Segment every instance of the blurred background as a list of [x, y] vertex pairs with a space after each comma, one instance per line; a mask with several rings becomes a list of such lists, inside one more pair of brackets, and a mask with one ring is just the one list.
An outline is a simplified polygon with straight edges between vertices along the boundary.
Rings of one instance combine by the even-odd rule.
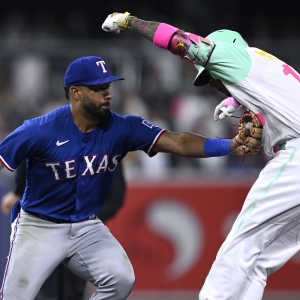
[[[92, 55], [102, 56], [113, 74], [125, 77], [125, 81], [114, 83], [111, 88], [113, 96], [112, 109], [122, 115], [129, 114], [140, 115], [152, 123], [172, 131], [191, 131], [205, 136], [227, 138], [232, 136], [237, 128], [237, 118], [229, 118], [217, 122], [213, 120], [214, 107], [225, 97], [208, 87], [196, 88], [192, 83], [197, 73], [192, 65], [154, 46], [146, 39], [133, 32], [108, 33], [100, 28], [108, 13], [128, 11], [142, 19], [168, 23], [187, 31], [206, 36], [213, 31], [224, 28], [239, 31], [249, 45], [258, 47], [278, 57], [300, 71], [300, 26], [298, 18], [299, 2], [292, 0], [277, 4], [272, 1], [199, 0], [131, 1], [113, 1], [91, 0], [61, 1], [49, 0], [43, 4], [39, 1], [16, 1], [0, 3], [0, 141], [26, 119], [36, 117], [68, 102], [63, 95], [63, 79], [66, 68], [77, 57]], [[199, 291], [217, 252], [255, 179], [269, 159], [262, 152], [254, 157], [241, 158], [232, 156], [206, 159], [188, 159], [166, 154], [159, 154], [150, 160], [145, 153], [129, 153], [123, 161], [127, 185], [126, 202], [115, 219], [108, 221], [108, 226], [127, 251], [135, 269], [137, 281], [130, 299], [155, 299], [159, 300], [176, 299], [197, 299]], [[294, 258], [269, 279], [265, 299], [300, 299], [300, 283], [296, 280], [300, 261], [300, 256]], [[10, 218], [0, 214], [0, 274], [4, 268], [9, 245]], [[0, 173], [0, 198], [14, 187], [14, 174], [2, 169]], [[94, 287], [87, 287], [87, 299]], [[240, 115], [245, 111], [241, 108], [235, 115]]]

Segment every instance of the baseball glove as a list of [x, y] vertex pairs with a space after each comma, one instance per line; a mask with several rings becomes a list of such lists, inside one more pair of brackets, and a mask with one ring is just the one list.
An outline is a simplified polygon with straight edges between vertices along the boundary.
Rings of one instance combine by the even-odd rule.
[[261, 123], [255, 114], [251, 113], [252, 112], [247, 112], [242, 115], [239, 120], [238, 125], [238, 129], [237, 134], [234, 141], [238, 144], [233, 154], [245, 156], [246, 155], [253, 155], [257, 154], [260, 150], [262, 146], [262, 140], [263, 128]]

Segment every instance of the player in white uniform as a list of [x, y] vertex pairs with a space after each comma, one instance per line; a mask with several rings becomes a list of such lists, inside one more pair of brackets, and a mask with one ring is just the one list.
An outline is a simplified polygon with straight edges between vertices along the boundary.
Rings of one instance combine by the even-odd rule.
[[[219, 30], [205, 38], [189, 33], [167, 24], [142, 20], [127, 14], [114, 13], [108, 16], [102, 26], [105, 31], [118, 32], [123, 29], [129, 29], [142, 34], [156, 45], [193, 63], [199, 71], [194, 83], [197, 87], [208, 83], [229, 97], [232, 96], [230, 104], [225, 100], [216, 108], [215, 119], [224, 110], [229, 114], [242, 105], [257, 115], [264, 124], [263, 142], [265, 153], [273, 158], [265, 167], [252, 187], [236, 220], [229, 234], [220, 249], [199, 295], [199, 299], [220, 300], [224, 299], [237, 300], [257, 300], [262, 298], [267, 278], [276, 271], [299, 250], [300, 216], [300, 186], [298, 180], [300, 169], [300, 111], [298, 105], [300, 90], [300, 76], [293, 68], [274, 56], [258, 48], [249, 47], [239, 33], [227, 30]], [[233, 110], [226, 111], [233, 99]]]

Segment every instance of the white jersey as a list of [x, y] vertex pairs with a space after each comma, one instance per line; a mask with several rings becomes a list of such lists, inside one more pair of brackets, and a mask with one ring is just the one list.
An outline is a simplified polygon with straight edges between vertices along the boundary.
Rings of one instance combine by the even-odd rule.
[[[298, 105], [300, 94], [300, 75], [291, 67], [274, 56], [260, 49], [251, 47], [244, 48], [232, 44], [214, 41], [215, 47], [205, 67], [213, 78], [221, 80], [234, 98], [252, 112], [261, 114], [265, 121], [263, 137], [263, 142], [265, 153], [269, 156], [273, 155], [273, 147], [284, 143], [285, 141], [300, 137], [300, 111]], [[197, 64], [204, 65], [204, 61], [198, 61]], [[202, 51], [206, 51], [206, 48], [201, 45]]]
[[246, 50], [250, 55], [252, 62], [252, 67], [246, 78], [240, 83], [233, 85], [224, 83], [227, 88], [235, 99], [254, 113], [261, 113], [265, 121], [263, 140], [264, 148], [267, 155], [271, 156], [273, 146], [281, 144], [288, 140], [300, 137], [300, 112], [299, 108], [300, 86], [300, 76], [296, 71], [284, 62], [269, 54], [256, 48], [247, 48]]

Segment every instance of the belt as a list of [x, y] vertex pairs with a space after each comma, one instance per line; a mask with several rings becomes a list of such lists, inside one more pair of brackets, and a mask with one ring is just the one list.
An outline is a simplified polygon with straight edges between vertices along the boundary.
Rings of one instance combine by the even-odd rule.
[[[74, 221], [68, 220], [64, 220], [60, 219], [52, 218], [37, 214], [33, 213], [30, 213], [30, 215], [31, 215], [44, 220], [59, 224], [64, 223], [75, 223]], [[96, 214], [94, 214], [80, 221], [79, 222], [90, 220], [93, 220], [97, 218]]]

